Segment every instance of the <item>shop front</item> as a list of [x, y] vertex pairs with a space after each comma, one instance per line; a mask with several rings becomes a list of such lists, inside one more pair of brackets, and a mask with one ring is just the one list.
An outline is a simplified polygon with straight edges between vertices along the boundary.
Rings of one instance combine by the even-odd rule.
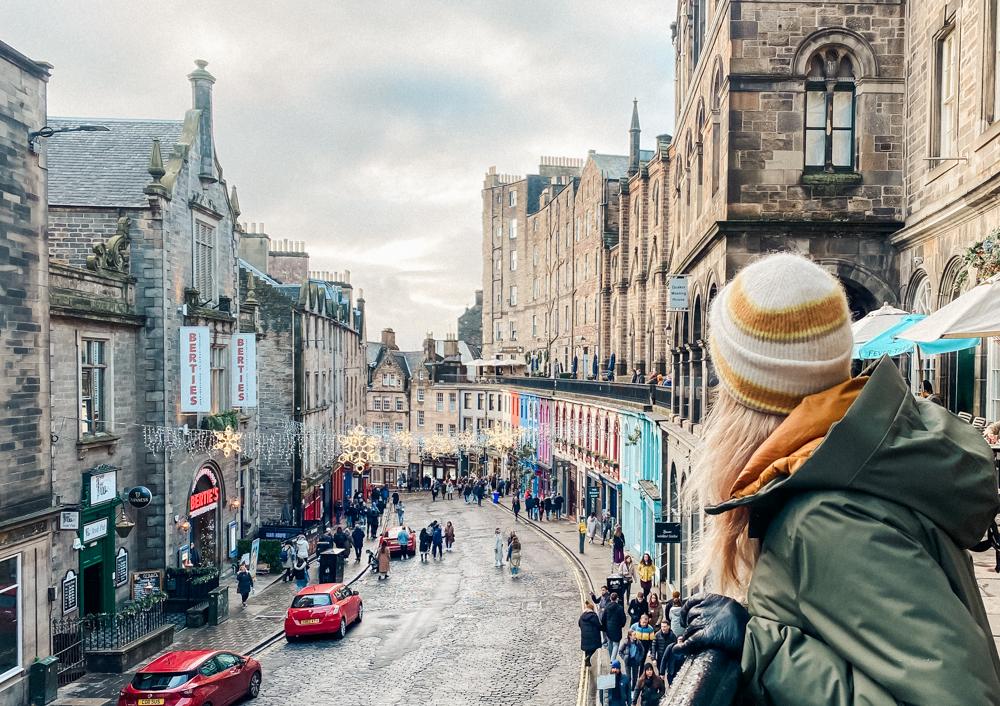
[[179, 563], [183, 566], [186, 558], [194, 566], [220, 566], [224, 557], [220, 547], [220, 526], [221, 504], [223, 500], [223, 489], [220, 469], [211, 461], [203, 464], [196, 473], [191, 488], [189, 499], [189, 528], [188, 546], [179, 548]]
[[118, 492], [118, 468], [106, 465], [101, 465], [84, 472], [82, 479], [79, 527], [79, 536], [82, 547], [79, 552], [79, 569], [76, 599], [83, 615], [111, 612], [115, 611], [115, 510], [121, 502]]

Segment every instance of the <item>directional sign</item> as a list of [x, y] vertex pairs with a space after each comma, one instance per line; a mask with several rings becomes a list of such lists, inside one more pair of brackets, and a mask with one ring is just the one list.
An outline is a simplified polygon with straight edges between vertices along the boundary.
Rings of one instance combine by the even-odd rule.
[[655, 543], [668, 544], [673, 544], [680, 543], [681, 539], [681, 523], [675, 522], [654, 522]]

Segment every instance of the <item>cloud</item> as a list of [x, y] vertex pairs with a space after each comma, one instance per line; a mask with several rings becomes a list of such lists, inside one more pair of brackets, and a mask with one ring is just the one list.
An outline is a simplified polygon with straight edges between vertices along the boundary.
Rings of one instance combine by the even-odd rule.
[[187, 76], [195, 57], [208, 59], [215, 78], [215, 123], [219, 154], [227, 180], [238, 185], [245, 220], [264, 223], [271, 236], [306, 241], [314, 269], [352, 271], [352, 282], [366, 293], [370, 339], [383, 327], [393, 327], [402, 346], [416, 349], [427, 330], [439, 336], [456, 329], [456, 319], [481, 287], [481, 188], [484, 171], [493, 164], [506, 173], [532, 173], [541, 154], [583, 157], [588, 149], [624, 153], [632, 98], [638, 96], [646, 146], [673, 123], [673, 75], [669, 25], [674, 19], [674, 3], [638, 0], [623, 4], [573, 0], [487, 2], [320, 2], [180, 1], [159, 5], [118, 0], [71, 4], [55, 0], [6, 0], [4, 40], [30, 56], [56, 65], [48, 88], [51, 115], [180, 117], [190, 104]]

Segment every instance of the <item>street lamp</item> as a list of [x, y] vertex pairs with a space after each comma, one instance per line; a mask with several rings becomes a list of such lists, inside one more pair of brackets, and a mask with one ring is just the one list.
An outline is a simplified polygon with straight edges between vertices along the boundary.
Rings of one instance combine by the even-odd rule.
[[48, 138], [60, 133], [77, 132], [87, 132], [110, 131], [108, 127], [103, 125], [89, 124], [85, 124], [76, 126], [57, 128], [53, 128], [49, 126], [45, 126], [36, 131], [29, 132], [28, 137], [29, 148], [33, 152], [37, 152], [37, 145], [36, 143], [38, 138]]

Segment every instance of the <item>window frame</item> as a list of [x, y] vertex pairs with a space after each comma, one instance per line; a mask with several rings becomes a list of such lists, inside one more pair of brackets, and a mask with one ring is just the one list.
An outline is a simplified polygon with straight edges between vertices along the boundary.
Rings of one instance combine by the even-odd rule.
[[[201, 301], [216, 301], [218, 294], [218, 270], [217, 266], [218, 248], [218, 224], [195, 217], [192, 232], [192, 286], [197, 289]], [[208, 257], [199, 264], [200, 257], [202, 257], [202, 248], [208, 248]], [[210, 243], [204, 236], [203, 231], [211, 231]], [[210, 291], [202, 291], [203, 286], [206, 282]], [[208, 268], [207, 273], [201, 269], [207, 264]]]
[[15, 652], [15, 662], [14, 666], [5, 671], [0, 673], [0, 683], [25, 671], [24, 664], [23, 635], [24, 623], [23, 617], [24, 609], [22, 566], [21, 553], [17, 553], [0, 558], [0, 564], [9, 561], [14, 561], [16, 581], [11, 587], [16, 591], [15, 632], [17, 636]]
[[[112, 433], [109, 428], [113, 428], [113, 390], [109, 396], [108, 380], [113, 378], [113, 368], [111, 339], [85, 333], [78, 336], [77, 357], [77, 401], [80, 417], [78, 424], [79, 438], [91, 438]], [[84, 397], [84, 369], [101, 371], [101, 408], [99, 412], [104, 418], [93, 419], [94, 409], [91, 405], [89, 416], [84, 414], [84, 399], [93, 400], [94, 375], [92, 371], [90, 378], [91, 384], [91, 394], [89, 398]], [[101, 344], [103, 362], [97, 365], [84, 362], [84, 355], [90, 360], [90, 344]], [[82, 421], [89, 418], [90, 422]]]
[[[841, 80], [822, 81], [812, 80], [805, 83], [805, 104], [803, 112], [803, 168], [805, 173], [830, 172], [854, 172], [856, 168], [856, 153], [855, 146], [857, 127], [857, 99], [856, 82]], [[834, 94], [850, 92], [850, 127], [837, 127], [833, 126]], [[823, 93], [825, 119], [822, 127], [810, 127], [808, 121], [808, 104], [810, 94]], [[834, 135], [838, 132], [847, 132], [850, 149], [849, 165], [834, 165]], [[819, 132], [823, 134], [824, 152], [824, 164], [809, 164], [809, 132]]]
[[[958, 129], [959, 74], [959, 54], [957, 24], [952, 17], [932, 38], [932, 65], [930, 115], [929, 125], [930, 133], [928, 144], [930, 157], [944, 159], [956, 157]], [[945, 101], [950, 101], [950, 112], [951, 124], [949, 143], [944, 142]], [[951, 83], [954, 87], [950, 99], [945, 97], [943, 85], [945, 78], [944, 70], [947, 63], [951, 70]], [[950, 47], [950, 62], [945, 62], [944, 51], [946, 46]]]
[[[212, 343], [210, 347], [210, 364], [211, 414], [217, 414], [232, 409], [229, 398], [229, 381], [228, 374], [229, 350], [228, 345]], [[221, 404], [224, 397], [228, 401], [226, 405]], [[215, 360], [218, 354], [219, 361]], [[216, 364], [221, 361], [221, 365]], [[309, 392], [307, 389], [307, 397]]]

